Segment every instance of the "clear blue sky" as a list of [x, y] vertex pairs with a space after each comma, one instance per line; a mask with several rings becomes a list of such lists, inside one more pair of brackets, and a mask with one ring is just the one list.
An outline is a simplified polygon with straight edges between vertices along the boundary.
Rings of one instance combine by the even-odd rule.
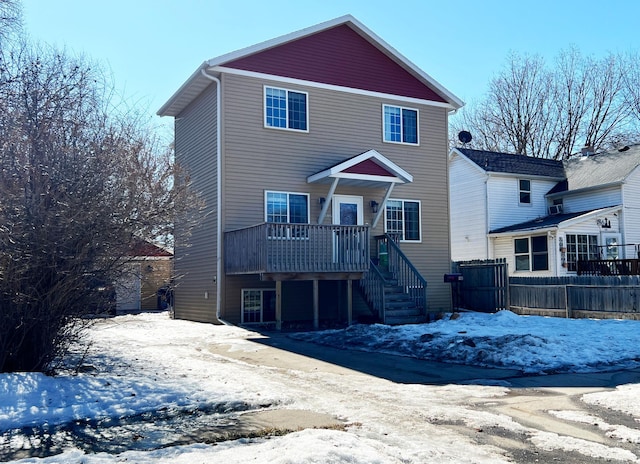
[[609, 51], [623, 52], [640, 50], [640, 35], [635, 24], [640, 14], [640, 1], [512, 0], [406, 0], [402, 1], [358, 0], [108, 0], [22, 0], [25, 29], [32, 39], [58, 45], [101, 62], [111, 73], [117, 90], [125, 96], [129, 105], [140, 106], [153, 115], [204, 60], [350, 13], [466, 103], [481, 99], [489, 81], [503, 66], [509, 52], [539, 54], [551, 61], [559, 51], [573, 45], [587, 55], [602, 56]]

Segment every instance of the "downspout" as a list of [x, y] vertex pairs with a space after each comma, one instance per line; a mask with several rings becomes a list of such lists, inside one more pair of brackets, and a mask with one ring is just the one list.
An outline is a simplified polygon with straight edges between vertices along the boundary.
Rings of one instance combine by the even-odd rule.
[[485, 179], [485, 206], [485, 215], [484, 213], [486, 223], [485, 224], [486, 229], [485, 252], [485, 259], [492, 259], [492, 256], [490, 256], [490, 251], [492, 247], [490, 245], [490, 240], [488, 235], [491, 230], [491, 221], [489, 205], [490, 200], [489, 197], [489, 186], [488, 184], [489, 178], [488, 174]]
[[221, 161], [221, 108], [222, 104], [221, 85], [220, 80], [216, 77], [207, 73], [203, 67], [200, 74], [216, 83], [216, 94], [217, 98], [216, 107], [216, 157], [217, 179], [217, 202], [216, 209], [217, 233], [216, 245], [217, 249], [216, 266], [216, 318], [219, 322], [220, 320], [222, 269], [222, 239], [221, 216]]

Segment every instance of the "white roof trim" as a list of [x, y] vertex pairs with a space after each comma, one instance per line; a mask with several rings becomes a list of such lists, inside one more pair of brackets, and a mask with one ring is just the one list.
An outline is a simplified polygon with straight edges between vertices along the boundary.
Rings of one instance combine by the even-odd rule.
[[463, 153], [456, 148], [454, 148], [456, 147], [452, 148], [449, 154], [449, 161], [450, 161], [454, 154], [460, 157], [465, 160], [468, 163], [476, 170], [480, 173], [486, 176], [489, 175], [489, 172], [483, 169], [477, 164], [470, 159]]
[[597, 209], [575, 217], [562, 221], [555, 225], [547, 226], [543, 228], [533, 228], [488, 234], [489, 237], [497, 237], [520, 236], [536, 234], [543, 232], [555, 231], [561, 229], [589, 220], [601, 215], [611, 214], [622, 209], [621, 205], [610, 207]]
[[436, 101], [372, 91], [355, 88], [322, 83], [294, 78], [290, 78], [251, 71], [242, 70], [221, 66], [217, 66], [212, 68], [208, 68], [208, 71], [214, 73], [221, 73], [237, 75], [287, 84], [294, 84], [314, 88], [318, 88], [349, 93], [353, 94], [377, 97], [383, 99], [406, 102], [409, 103], [454, 109], [455, 107], [449, 103], [438, 102]]
[[188, 90], [193, 84], [198, 88], [206, 82], [205, 88], [211, 83], [199, 75], [200, 69], [209, 68], [278, 46], [330, 28], [349, 23], [359, 34], [401, 66], [405, 67], [417, 77], [436, 90], [455, 109], [464, 106], [464, 102], [448, 90], [369, 29], [351, 15], [345, 15], [295, 32], [294, 32], [257, 44], [232, 52], [205, 61], [157, 112], [160, 116], [169, 115], [177, 115], [191, 100]]
[[[307, 183], [312, 183], [329, 177], [334, 178], [344, 178], [364, 180], [369, 180], [379, 182], [408, 183], [413, 182], [413, 176], [385, 157], [375, 150], [372, 149], [359, 155], [349, 159], [332, 167], [312, 175], [307, 178]], [[369, 159], [374, 159], [378, 161], [381, 166], [396, 176], [394, 177], [381, 176], [349, 173], [345, 173], [342, 171]]]
[[621, 205], [610, 207], [597, 209], [576, 217], [569, 219], [558, 224], [558, 228], [563, 228], [581, 222], [585, 220], [591, 219], [597, 216], [605, 214], [611, 214], [622, 209]]

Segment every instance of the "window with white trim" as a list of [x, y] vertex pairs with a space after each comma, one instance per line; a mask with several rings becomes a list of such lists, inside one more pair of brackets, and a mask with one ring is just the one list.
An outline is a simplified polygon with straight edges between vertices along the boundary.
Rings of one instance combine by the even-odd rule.
[[242, 289], [242, 301], [241, 322], [244, 324], [275, 322], [275, 289]]
[[517, 271], [541, 271], [549, 269], [548, 246], [548, 241], [546, 235], [535, 236], [522, 238], [515, 238], [514, 243], [515, 267]]
[[[269, 223], [280, 224], [309, 224], [309, 194], [287, 192], [265, 191], [265, 221]], [[269, 237], [288, 238], [306, 238], [307, 228], [293, 228], [290, 226], [274, 226], [269, 228]]]
[[527, 205], [531, 204], [531, 181], [527, 179], [519, 179], [519, 203], [522, 204]]
[[308, 113], [307, 104], [308, 94], [303, 92], [265, 86], [264, 91], [265, 110], [264, 121], [265, 127], [288, 129], [302, 131], [308, 131]]
[[600, 259], [598, 244], [598, 235], [574, 234], [566, 234], [566, 247], [567, 269], [570, 271], [577, 271], [577, 262], [585, 260], [595, 260]]
[[418, 144], [419, 139], [418, 134], [418, 110], [415, 109], [389, 105], [383, 105], [383, 140], [386, 142], [412, 144]]
[[421, 241], [421, 206], [420, 201], [408, 200], [389, 199], [386, 203], [385, 210], [386, 217], [385, 228], [385, 232], [392, 235], [397, 235], [400, 241]]

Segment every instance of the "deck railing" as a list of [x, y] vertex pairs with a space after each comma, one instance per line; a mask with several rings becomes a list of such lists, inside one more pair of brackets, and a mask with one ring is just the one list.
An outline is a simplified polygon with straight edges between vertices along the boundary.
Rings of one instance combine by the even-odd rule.
[[230, 274], [281, 273], [350, 273], [367, 271], [369, 264], [369, 226], [352, 226], [278, 223], [265, 223], [232, 231], [225, 232], [225, 273]]
[[372, 262], [368, 271], [364, 273], [363, 277], [360, 282], [361, 288], [367, 301], [371, 306], [373, 310], [377, 315], [380, 321], [384, 323], [385, 317], [385, 294], [384, 290], [385, 286], [385, 279], [377, 266]]
[[427, 302], [427, 281], [420, 273], [402, 251], [394, 239], [388, 233], [381, 237], [376, 237], [379, 243], [386, 243], [388, 254], [388, 269], [398, 281], [398, 285], [402, 286], [414, 302], [416, 307], [420, 309], [422, 314], [426, 314]]
[[610, 260], [592, 260], [578, 261], [577, 266], [577, 275], [603, 275], [607, 276], [632, 275], [640, 275], [640, 259], [612, 259]]

